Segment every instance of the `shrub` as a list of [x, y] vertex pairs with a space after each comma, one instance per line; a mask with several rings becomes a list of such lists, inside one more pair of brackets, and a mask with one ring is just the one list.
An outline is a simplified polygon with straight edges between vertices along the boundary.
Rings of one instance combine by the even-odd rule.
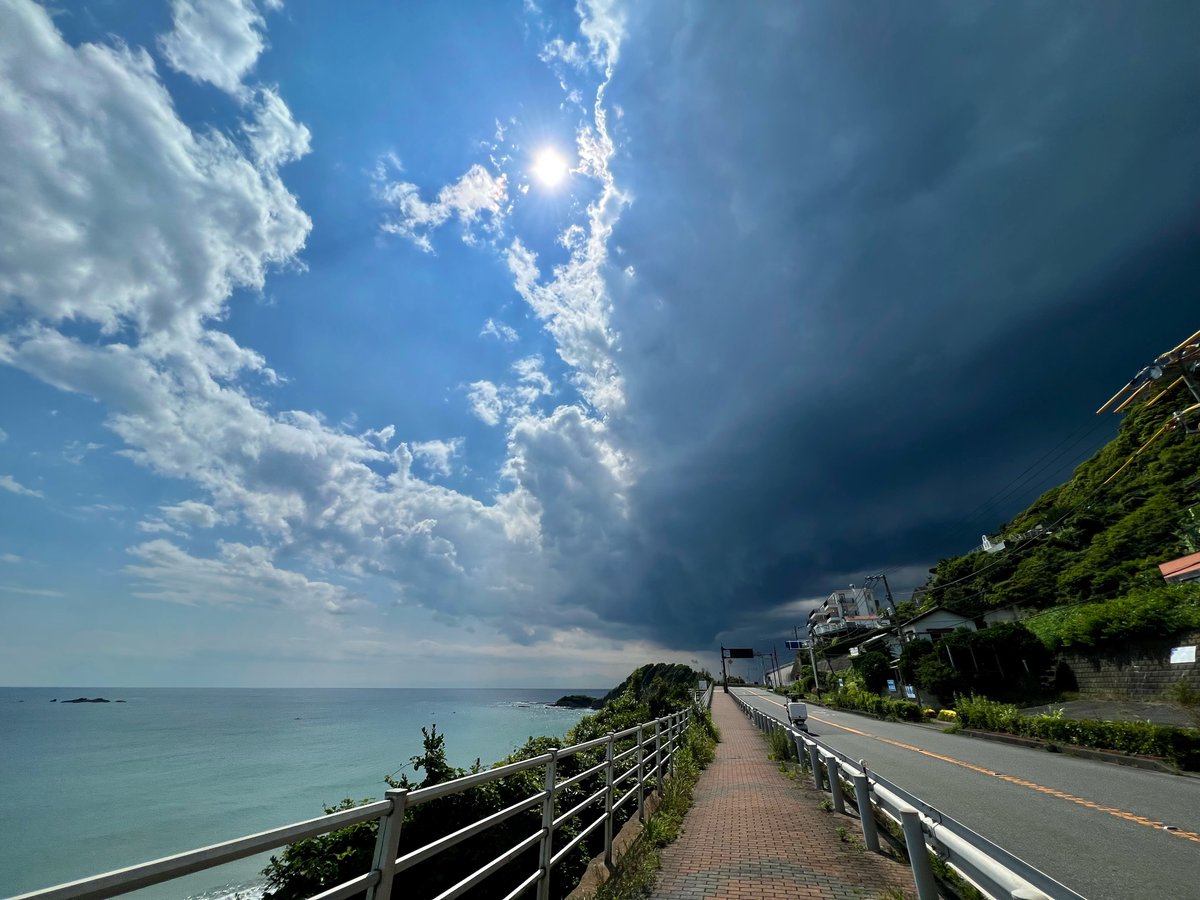
[[958, 718], [963, 726], [1010, 733], [1052, 742], [1164, 758], [1181, 768], [1189, 770], [1200, 770], [1200, 730], [1135, 721], [1108, 722], [1093, 720], [1077, 720], [1065, 718], [1061, 709], [1051, 713], [1029, 716], [1020, 715], [1015, 706], [996, 702], [980, 697], [960, 697], [956, 703]]
[[857, 685], [853, 683], [825, 697], [824, 702], [835, 708], [862, 711], [886, 719], [910, 721], [920, 721], [922, 714], [921, 708], [916, 702], [890, 698], [867, 692]]

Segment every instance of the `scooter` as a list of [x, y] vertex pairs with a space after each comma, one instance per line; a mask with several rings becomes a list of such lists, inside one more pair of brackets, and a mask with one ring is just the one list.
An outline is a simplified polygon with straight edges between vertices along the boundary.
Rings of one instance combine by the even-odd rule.
[[792, 725], [807, 734], [810, 733], [806, 723], [807, 717], [807, 708], [805, 703], [801, 702], [789, 702], [787, 705], [787, 712], [788, 718]]

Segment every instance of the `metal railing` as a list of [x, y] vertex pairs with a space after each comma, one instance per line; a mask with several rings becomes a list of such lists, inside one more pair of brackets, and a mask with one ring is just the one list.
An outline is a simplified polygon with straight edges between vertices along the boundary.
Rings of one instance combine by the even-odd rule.
[[[594, 831], [603, 827], [605, 861], [611, 865], [614, 824], [626, 803], [636, 803], [636, 816], [644, 820], [647, 794], [669, 773], [692, 716], [691, 708], [582, 743], [423, 788], [387, 790], [384, 800], [25, 894], [11, 900], [87, 900], [121, 895], [354, 825], [378, 820], [378, 829], [371, 870], [316, 895], [310, 900], [344, 900], [366, 891], [368, 900], [389, 900], [395, 876], [519, 814], [541, 807], [541, 825], [503, 852], [438, 895], [436, 900], [457, 898], [525, 853], [538, 847], [536, 867], [504, 896], [512, 900], [536, 889], [536, 900], [548, 900], [553, 868]], [[398, 856], [406, 810], [538, 768], [543, 774], [542, 789], [507, 807]], [[559, 813], [555, 802], [568, 788], [589, 781], [601, 785], [569, 810]], [[569, 777], [560, 777], [563, 760], [602, 748], [603, 760], [586, 766]], [[567, 842], [555, 847], [555, 832], [569, 822], [581, 827]], [[586, 809], [602, 805], [599, 815], [584, 825], [577, 819]], [[713, 697], [711, 684], [700, 702], [707, 707]]]
[[832, 807], [839, 813], [846, 812], [845, 799], [852, 793], [867, 850], [879, 851], [879, 838], [873, 810], [877, 810], [901, 829], [912, 868], [919, 900], [937, 900], [938, 894], [928, 853], [934, 854], [991, 900], [1085, 900], [1082, 896], [996, 844], [951, 818], [916, 796], [867, 769], [864, 760], [857, 761], [745, 702], [739, 695], [732, 695], [736, 703], [758, 728], [768, 733], [782, 729], [791, 737], [801, 766], [812, 775], [814, 787], [831, 792]]

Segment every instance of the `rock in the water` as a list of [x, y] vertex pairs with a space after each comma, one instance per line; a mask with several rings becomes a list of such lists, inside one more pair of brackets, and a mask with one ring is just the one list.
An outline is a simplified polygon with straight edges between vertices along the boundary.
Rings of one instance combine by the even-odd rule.
[[584, 695], [567, 695], [560, 698], [552, 705], [558, 707], [585, 709], [595, 708], [597, 703], [597, 698]]
[[112, 701], [102, 697], [94, 698], [81, 697], [70, 700], [62, 701], [65, 703], [108, 703]]

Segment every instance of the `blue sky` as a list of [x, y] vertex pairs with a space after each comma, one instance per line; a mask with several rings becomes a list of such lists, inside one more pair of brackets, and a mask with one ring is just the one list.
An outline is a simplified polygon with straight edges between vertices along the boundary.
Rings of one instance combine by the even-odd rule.
[[[9, 152], [0, 183], [0, 684], [252, 685], [605, 684], [652, 658], [716, 665], [718, 645], [781, 643], [815, 598], [885, 568], [902, 594], [919, 585], [936, 559], [966, 550], [1113, 433], [1090, 413], [1148, 359], [1195, 330], [1200, 68], [1194, 49], [1200, 18], [1189, 4], [978, 4], [630, 4], [609, 0], [416, 5], [191, 0], [75, 3], [63, 8], [3, 0], [0, 13], [0, 128]], [[1036, 482], [988, 505], [1029, 464], [1076, 435], [1081, 442]]]

